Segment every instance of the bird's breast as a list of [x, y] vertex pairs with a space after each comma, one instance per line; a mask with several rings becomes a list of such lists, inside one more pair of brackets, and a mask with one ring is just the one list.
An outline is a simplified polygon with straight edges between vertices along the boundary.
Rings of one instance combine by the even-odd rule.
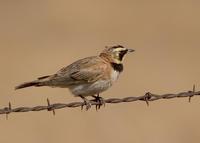
[[108, 89], [112, 84], [110, 80], [99, 80], [93, 83], [88, 83], [74, 86], [69, 88], [72, 93], [77, 96], [80, 95], [84, 96], [88, 96], [95, 95], [104, 91]]
[[114, 70], [112, 71], [110, 77], [111, 75], [111, 81], [112, 83], [116, 81], [119, 77], [119, 74], [121, 74], [117, 71]]

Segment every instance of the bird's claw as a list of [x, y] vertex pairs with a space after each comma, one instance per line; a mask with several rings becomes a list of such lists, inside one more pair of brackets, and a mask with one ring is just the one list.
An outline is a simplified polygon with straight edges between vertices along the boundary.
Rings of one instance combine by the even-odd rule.
[[99, 96], [92, 96], [96, 99], [92, 100], [93, 101], [98, 103], [96, 106], [96, 110], [98, 110], [102, 107], [100, 106], [104, 106], [105, 108], [105, 103], [106, 103], [104, 99], [98, 95]]
[[90, 101], [88, 100], [84, 100], [84, 104], [81, 106], [81, 110], [83, 110], [83, 107], [86, 106], [86, 111], [90, 109], [91, 107], [92, 106]]
[[80, 97], [84, 100], [84, 104], [81, 105], [81, 110], [83, 110], [83, 106], [86, 106], [86, 110], [89, 110], [90, 109], [92, 105], [90, 101], [88, 99], [81, 95], [78, 96]]

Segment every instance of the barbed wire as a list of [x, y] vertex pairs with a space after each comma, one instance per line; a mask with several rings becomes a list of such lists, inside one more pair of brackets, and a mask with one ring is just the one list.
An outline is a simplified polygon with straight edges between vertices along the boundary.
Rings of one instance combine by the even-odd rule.
[[[190, 102], [192, 97], [200, 95], [200, 91], [195, 91], [195, 84], [192, 91], [182, 92], [175, 94], [165, 94], [161, 95], [153, 94], [149, 92], [142, 96], [132, 97], [126, 97], [121, 99], [117, 98], [104, 99], [105, 103], [115, 104], [118, 103], [123, 103], [139, 101], [145, 101], [148, 106], [150, 101], [154, 101], [162, 99], [182, 98], [184, 98], [189, 97], [189, 102]], [[53, 111], [54, 116], [55, 114], [55, 110], [69, 107], [70, 108], [82, 107], [86, 104], [84, 102], [80, 102], [64, 103], [57, 103], [51, 104], [49, 100], [48, 98], [47, 101], [47, 105], [45, 106], [26, 107], [22, 107], [12, 108], [10, 101], [8, 107], [3, 107], [5, 108], [0, 109], [0, 114], [6, 114], [8, 118], [8, 114], [16, 112], [21, 112], [40, 111], [45, 110], [49, 111]], [[94, 101], [95, 100], [90, 100], [91, 105], [92, 105], [96, 106], [96, 109], [98, 109], [97, 107], [102, 105], [102, 103]]]

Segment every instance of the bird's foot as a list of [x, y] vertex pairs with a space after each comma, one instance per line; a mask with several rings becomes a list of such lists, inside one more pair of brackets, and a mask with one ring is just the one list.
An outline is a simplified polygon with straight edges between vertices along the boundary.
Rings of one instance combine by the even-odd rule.
[[84, 104], [81, 106], [81, 110], [83, 110], [83, 107], [86, 106], [86, 110], [89, 110], [91, 107], [92, 106], [90, 101], [86, 98], [82, 96], [79, 96], [84, 100]]
[[81, 106], [81, 110], [83, 110], [83, 106], [86, 106], [86, 110], [89, 110], [91, 107], [92, 106], [90, 101], [89, 100], [85, 98], [84, 101], [84, 105]]
[[105, 107], [105, 103], [106, 103], [104, 99], [105, 98], [100, 97], [99, 94], [96, 96], [91, 96], [95, 98], [94, 100], [91, 100], [98, 103], [96, 106], [96, 110], [98, 110], [102, 107], [100, 106], [103, 106]]

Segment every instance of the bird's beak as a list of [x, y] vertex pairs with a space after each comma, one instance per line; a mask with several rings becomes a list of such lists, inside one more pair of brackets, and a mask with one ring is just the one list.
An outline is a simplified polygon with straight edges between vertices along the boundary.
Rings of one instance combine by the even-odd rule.
[[128, 49], [129, 54], [130, 53], [135, 51], [136, 50], [130, 49]]

